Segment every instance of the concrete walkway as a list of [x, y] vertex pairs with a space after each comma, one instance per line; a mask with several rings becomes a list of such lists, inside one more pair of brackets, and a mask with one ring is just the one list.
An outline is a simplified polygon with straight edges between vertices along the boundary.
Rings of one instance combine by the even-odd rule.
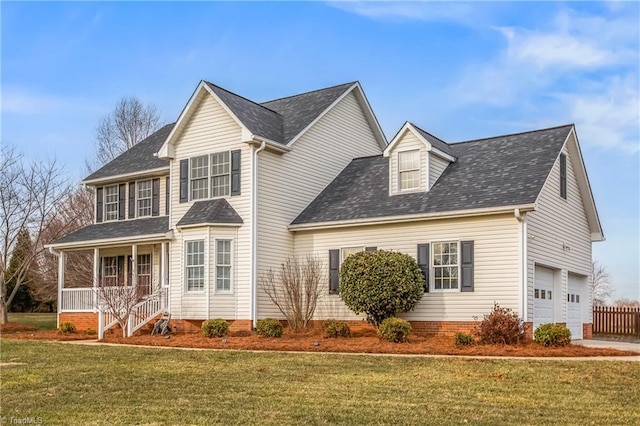
[[[365, 353], [325, 352], [319, 351], [315, 352], [305, 351], [281, 351], [259, 350], [222, 349], [214, 348], [193, 348], [164, 346], [142, 345], [111, 343], [103, 343], [96, 340], [76, 340], [72, 341], [47, 341], [54, 343], [95, 346], [131, 347], [132, 348], [165, 349], [196, 351], [225, 351], [259, 353], [273, 353], [329, 355], [364, 356], [387, 357], [406, 357], [429, 358], [453, 358], [483, 360], [525, 360], [548, 361], [623, 361], [640, 362], [640, 355], [632, 356], [605, 356], [583, 357], [524, 357], [500, 356], [447, 355], [421, 354], [399, 354]], [[611, 346], [591, 346], [594, 347], [611, 347], [615, 349], [628, 350], [636, 351], [640, 354], [640, 345], [636, 344], [630, 344], [637, 346], [631, 349]], [[576, 340], [571, 343], [580, 344], [579, 342], [593, 342], [591, 341]], [[604, 343], [624, 343], [622, 342], [611, 342], [597, 341]]]
[[603, 340], [591, 339], [589, 340], [572, 340], [572, 344], [579, 345], [592, 348], [610, 348], [620, 350], [630, 351], [634, 351], [640, 353], [640, 343], [634, 343], [621, 341], [607, 340]]

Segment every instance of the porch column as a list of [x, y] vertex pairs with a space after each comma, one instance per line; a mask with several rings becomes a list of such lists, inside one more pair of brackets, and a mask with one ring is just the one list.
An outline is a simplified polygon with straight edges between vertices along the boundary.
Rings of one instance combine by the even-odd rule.
[[160, 267], [160, 286], [161, 288], [166, 286], [166, 248], [167, 244], [164, 242], [162, 242], [161, 245]]
[[[62, 311], [63, 295], [62, 297], [63, 292], [64, 282], [64, 274], [65, 252], [61, 251], [58, 257], [58, 299], [57, 308], [58, 314]], [[57, 316], [57, 325], [59, 328], [60, 315]]]
[[131, 270], [132, 283], [128, 283], [132, 286], [137, 286], [137, 245], [133, 243], [132, 248], [132, 254], [131, 258], [132, 258], [131, 264], [132, 272]]
[[99, 248], [94, 248], [94, 256], [93, 263], [94, 261], [93, 274], [93, 304], [94, 312], [97, 312], [98, 308], [98, 291], [100, 275], [100, 257]]

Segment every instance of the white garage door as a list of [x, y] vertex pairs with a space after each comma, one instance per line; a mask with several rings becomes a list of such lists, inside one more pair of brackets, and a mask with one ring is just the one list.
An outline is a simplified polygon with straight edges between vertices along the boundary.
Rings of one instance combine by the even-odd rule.
[[534, 297], [534, 306], [533, 310], [534, 314], [534, 330], [541, 324], [553, 322], [554, 270], [536, 265], [535, 270]]
[[572, 339], [582, 339], [582, 314], [585, 301], [583, 295], [583, 291], [585, 283], [586, 282], [584, 277], [568, 274], [568, 281], [567, 306], [567, 326], [571, 332]]

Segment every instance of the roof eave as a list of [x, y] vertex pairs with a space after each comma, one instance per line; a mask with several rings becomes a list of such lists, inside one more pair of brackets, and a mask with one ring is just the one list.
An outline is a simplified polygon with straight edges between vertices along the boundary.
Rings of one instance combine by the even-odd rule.
[[169, 165], [162, 167], [134, 172], [108, 176], [97, 178], [92, 179], [88, 179], [81, 181], [81, 184], [93, 186], [119, 181], [127, 179], [160, 176], [165, 175], [170, 169]]
[[64, 249], [77, 250], [108, 246], [127, 244], [137, 244], [149, 242], [153, 242], [173, 239], [173, 231], [171, 230], [164, 233], [160, 233], [137, 236], [131, 236], [105, 239], [89, 240], [55, 244], [55, 243], [45, 245], [44, 247], [48, 249], [52, 248], [56, 250]]
[[243, 223], [226, 223], [204, 222], [200, 222], [202, 223], [197, 223], [181, 225], [176, 225], [177, 230], [178, 229], [185, 229], [201, 227], [239, 227], [243, 225]]

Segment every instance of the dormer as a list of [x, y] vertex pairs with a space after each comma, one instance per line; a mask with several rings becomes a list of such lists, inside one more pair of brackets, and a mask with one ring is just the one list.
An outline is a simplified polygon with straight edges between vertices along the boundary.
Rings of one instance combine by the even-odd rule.
[[447, 143], [428, 133], [411, 123], [406, 122], [382, 154], [389, 159], [389, 195], [398, 195], [407, 193], [426, 192], [430, 190], [449, 164], [456, 161], [451, 149]]

